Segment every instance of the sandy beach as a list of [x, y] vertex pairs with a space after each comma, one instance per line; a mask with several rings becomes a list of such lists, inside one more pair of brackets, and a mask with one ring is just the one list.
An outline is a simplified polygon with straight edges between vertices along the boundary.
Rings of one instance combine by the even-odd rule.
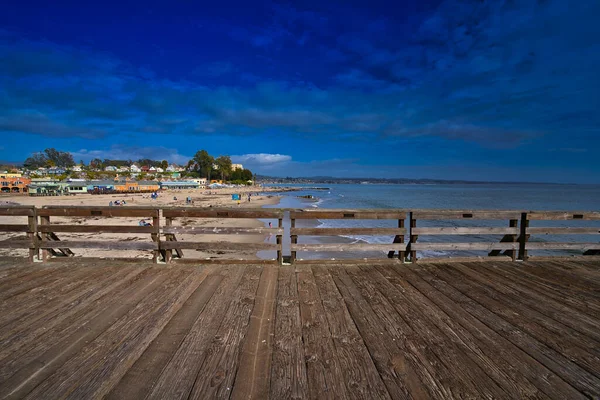
[[[108, 206], [111, 201], [125, 201], [126, 205], [117, 207], [139, 206], [162, 207], [203, 207], [258, 208], [279, 203], [280, 196], [264, 194], [266, 192], [275, 192], [279, 189], [249, 187], [251, 188], [228, 188], [208, 190], [178, 190], [160, 191], [158, 199], [152, 199], [149, 194], [118, 194], [102, 195], [80, 194], [68, 196], [35, 197], [24, 195], [9, 195], [0, 197], [0, 205], [33, 205], [37, 207], [66, 205], [73, 206]], [[252, 219], [238, 219], [180, 218], [173, 221], [174, 226], [240, 227], [265, 227], [269, 222]], [[51, 224], [110, 225], [139, 225], [140, 218], [66, 217], [52, 217]], [[270, 240], [268, 235], [239, 235], [177, 235], [177, 241], [199, 241], [212, 242], [225, 241], [239, 243], [258, 243]], [[100, 234], [84, 233], [62, 233], [58, 236], [63, 240], [96, 240], [151, 241], [149, 234], [113, 233]], [[206, 251], [184, 250], [185, 259], [202, 259], [213, 258], [224, 259], [231, 258], [258, 259], [255, 251], [230, 251], [210, 250]], [[76, 257], [105, 257], [152, 258], [151, 252], [131, 250], [123, 251], [112, 251], [100, 249], [73, 249]], [[0, 249], [0, 256], [27, 256], [27, 249]], [[26, 223], [26, 217], [0, 217], [2, 224], [19, 224]], [[25, 238], [22, 233], [2, 233], [0, 235], [0, 240], [12, 238]], [[232, 200], [231, 194], [240, 193], [243, 200], [239, 202]], [[188, 196], [192, 198], [192, 204], [185, 204]], [[252, 194], [250, 203], [248, 201], [248, 194]], [[161, 226], [166, 222], [162, 218]], [[272, 221], [275, 227], [278, 221]]]

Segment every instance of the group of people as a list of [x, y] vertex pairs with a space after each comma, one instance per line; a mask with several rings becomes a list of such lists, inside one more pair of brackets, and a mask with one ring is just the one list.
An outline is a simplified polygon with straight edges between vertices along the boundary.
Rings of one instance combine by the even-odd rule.
[[123, 206], [127, 204], [125, 200], [118, 200], [114, 201], [110, 201], [108, 205], [112, 207], [113, 205], [118, 206]]

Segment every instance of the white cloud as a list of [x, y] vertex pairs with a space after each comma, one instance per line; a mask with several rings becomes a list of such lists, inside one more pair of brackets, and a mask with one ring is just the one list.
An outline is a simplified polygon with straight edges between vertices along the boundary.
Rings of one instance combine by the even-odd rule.
[[238, 163], [246, 163], [252, 165], [262, 166], [288, 162], [292, 160], [292, 158], [290, 155], [259, 153], [260, 154], [255, 154], [235, 155], [231, 156], [232, 161]]

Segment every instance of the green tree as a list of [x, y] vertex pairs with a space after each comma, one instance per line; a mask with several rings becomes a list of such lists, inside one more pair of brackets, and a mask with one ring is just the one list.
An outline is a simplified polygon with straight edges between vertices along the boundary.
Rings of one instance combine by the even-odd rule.
[[232, 164], [231, 160], [229, 156], [219, 156], [215, 161], [215, 162], [218, 167], [218, 169], [221, 174], [221, 179], [223, 180], [231, 174]]
[[248, 181], [253, 180], [253, 176], [252, 172], [248, 169], [243, 169], [241, 173], [241, 179], [245, 181]]
[[29, 169], [35, 169], [46, 166], [47, 159], [44, 153], [40, 152], [36, 152], [38, 153], [34, 153], [24, 161], [24, 167], [28, 168]]
[[92, 169], [103, 169], [104, 167], [102, 160], [98, 158], [97, 158], [90, 160], [89, 167]]
[[163, 170], [167, 170], [165, 169], [168, 168], [168, 164], [169, 165], [167, 160], [162, 160], [160, 166]]
[[206, 177], [210, 182], [211, 173], [213, 169], [213, 165], [215, 162], [214, 158], [205, 150], [201, 150], [196, 153], [191, 161], [193, 161], [192, 169], [197, 172], [200, 172], [201, 176]]

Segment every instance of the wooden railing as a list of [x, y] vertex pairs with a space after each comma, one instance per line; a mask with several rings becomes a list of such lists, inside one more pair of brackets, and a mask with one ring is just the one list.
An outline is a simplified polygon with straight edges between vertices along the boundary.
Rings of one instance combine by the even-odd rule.
[[[512, 260], [527, 260], [533, 251], [546, 256], [564, 255], [600, 255], [600, 243], [593, 238], [600, 236], [600, 212], [558, 212], [455, 210], [295, 210], [290, 210], [290, 261], [297, 262], [297, 252], [310, 252], [313, 259], [331, 258], [328, 253], [340, 254], [345, 262], [368, 252], [377, 252], [377, 259], [396, 258], [396, 262], [417, 262], [417, 255], [429, 251], [446, 251], [454, 260], [458, 254], [486, 256], [496, 260], [499, 255]], [[285, 209], [225, 209], [184, 207], [180, 208], [51, 206], [40, 208], [29, 206], [0, 206], [0, 233], [10, 237], [0, 241], [0, 249], [27, 249], [30, 262], [39, 259], [46, 261], [52, 256], [74, 256], [73, 249], [137, 250], [151, 252], [155, 263], [162, 259], [167, 262], [183, 260], [185, 249], [241, 252], [270, 251], [277, 254], [273, 262], [283, 263], [283, 221]], [[343, 243], [341, 239], [331, 243], [302, 243], [297, 239], [309, 236], [389, 236], [389, 243], [377, 244], [356, 241]], [[274, 227], [219, 226], [213, 222], [221, 219], [271, 219], [275, 221]], [[347, 227], [322, 227], [315, 223], [320, 220], [360, 220], [365, 226]], [[124, 224], [84, 224], [71, 218], [95, 219], [100, 218], [131, 218]], [[133, 240], [120, 240], [114, 236], [103, 239], [98, 234], [148, 234], [146, 238], [138, 237]], [[257, 236], [260, 240], [247, 240], [243, 243], [231, 240], [231, 235], [244, 235]], [[550, 241], [545, 239], [563, 235], [574, 240]], [[223, 240], [207, 240], [206, 235], [223, 235]], [[256, 258], [250, 257], [236, 256], [236, 260], [249, 262]], [[267, 235], [275, 235], [275, 243], [263, 242]], [[87, 239], [65, 237], [88, 233]], [[138, 218], [150, 221], [147, 225], [137, 223]], [[195, 258], [196, 262], [207, 262], [212, 260]], [[305, 221], [301, 226], [296, 226], [298, 221]], [[409, 227], [405, 228], [407, 214]], [[166, 224], [161, 226], [161, 216]], [[229, 258], [218, 261], [234, 261]]]
[[15, 249], [29, 249], [29, 261], [33, 262], [34, 258], [37, 253], [37, 226], [36, 209], [32, 206], [12, 206], [0, 208], [0, 217], [21, 217], [21, 223], [15, 224], [0, 224], [0, 232], [7, 233], [26, 233], [26, 239], [8, 239], [0, 242], [0, 248]]
[[[389, 259], [393, 257], [397, 250], [399, 260], [404, 260], [406, 247], [404, 240], [406, 232], [404, 225], [406, 215], [406, 211], [390, 210], [297, 210], [290, 213], [291, 226], [290, 230], [291, 242], [291, 263], [296, 261], [298, 251], [343, 252], [387, 251]], [[330, 228], [317, 227], [313, 228], [296, 228], [296, 220], [325, 220], [392, 220], [397, 221], [397, 228], [368, 228], [364, 227]], [[371, 236], [394, 235], [394, 241], [389, 244], [351, 243], [309, 244], [298, 244], [298, 236], [338, 236], [340, 235], [356, 235]]]
[[[518, 211], [458, 211], [450, 210], [446, 211], [428, 210], [410, 212], [410, 242], [408, 246], [411, 261], [417, 262], [417, 251], [487, 251], [489, 256], [507, 255], [516, 260], [519, 247], [518, 238], [520, 231], [518, 225], [522, 213]], [[508, 221], [508, 227], [486, 227], [463, 226], [441, 227], [417, 227], [418, 220], [431, 220], [438, 221], [451, 220], [457, 223], [467, 220], [483, 220], [490, 221], [501, 220]], [[504, 235], [500, 240], [478, 241], [426, 242], [417, 242], [418, 238], [427, 235], [443, 236], [450, 235], [476, 235], [486, 237], [490, 235]]]
[[[71, 206], [66, 207], [50, 206], [36, 210], [40, 219], [38, 229], [41, 239], [38, 243], [38, 248], [42, 250], [42, 258], [45, 262], [50, 254], [56, 255], [56, 247], [65, 257], [74, 255], [71, 249], [83, 248], [88, 249], [129, 250], [150, 250], [153, 254], [153, 260], [157, 262], [160, 249], [159, 244], [160, 226], [159, 209], [140, 207], [89, 207]], [[130, 225], [104, 225], [66, 224], [52, 224], [52, 217], [114, 218], [133, 218], [152, 219], [152, 224], [148, 226]], [[92, 239], [80, 240], [61, 240], [57, 233], [88, 233], [92, 234], [115, 233], [126, 233], [149, 234], [152, 241], [124, 241], [116, 239], [108, 240], [96, 240]]]
[[[600, 255], [600, 243], [596, 242], [556, 242], [552, 241], [538, 242], [531, 241], [531, 239], [537, 238], [541, 235], [547, 236], [562, 235], [589, 235], [596, 236], [600, 235], [600, 212], [530, 212], [523, 215], [521, 227], [522, 235], [527, 243], [520, 252], [520, 259], [525, 260], [529, 258], [528, 250], [575, 250], [582, 251], [584, 255]], [[573, 224], [581, 226], [543, 227], [530, 227], [530, 222], [541, 221], [573, 221]], [[594, 226], [582, 226], [581, 221], [599, 221], [598, 225]]]
[[[282, 263], [283, 210], [257, 209], [218, 209], [196, 208], [171, 208], [162, 210], [166, 223], [162, 231], [167, 240], [161, 242], [160, 247], [166, 251], [165, 260], [171, 262], [173, 249], [179, 258], [183, 257], [182, 249], [211, 250], [246, 251], [251, 250], [255, 251], [266, 250], [276, 251], [277, 256], [275, 262]], [[278, 223], [276, 228], [256, 227], [230, 227], [208, 226], [173, 226], [174, 219], [183, 217], [187, 218], [218, 219], [276, 219]], [[266, 234], [275, 235], [277, 243], [269, 243], [243, 242], [233, 243], [227, 240], [225, 235], [223, 241], [188, 241], [182, 242], [176, 240], [176, 234], [227, 235], [260, 235], [263, 239]], [[248, 261], [242, 259], [237, 260]]]

